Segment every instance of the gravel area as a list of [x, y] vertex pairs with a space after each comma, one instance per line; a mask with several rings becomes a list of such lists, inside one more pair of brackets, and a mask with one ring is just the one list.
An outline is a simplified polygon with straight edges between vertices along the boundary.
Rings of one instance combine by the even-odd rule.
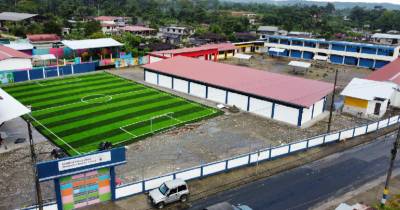
[[[298, 128], [244, 112], [236, 113], [226, 112], [224, 115], [161, 133], [129, 145], [127, 152], [128, 164], [117, 168], [117, 175], [125, 182], [129, 182], [160, 175], [169, 172], [234, 156], [267, 147], [278, 145], [324, 133], [327, 127], [327, 118], [306, 129]], [[0, 168], [2, 172], [0, 178], [0, 209], [10, 209], [30, 205], [35, 203], [34, 183], [29, 148], [26, 144], [2, 152], [0, 147]], [[367, 122], [367, 120], [359, 119], [349, 116], [335, 113], [332, 126], [333, 130], [343, 129]], [[0, 131], [13, 134], [8, 143], [9, 145], [19, 135], [26, 136], [26, 123], [20, 119], [5, 123], [10, 125], [0, 127]], [[50, 152], [55, 148], [39, 134], [35, 132], [36, 149], [40, 160], [51, 160]], [[143, 68], [136, 67], [122, 70], [113, 70], [109, 72], [143, 83]], [[43, 196], [46, 200], [54, 198], [52, 182], [42, 184]], [[211, 106], [217, 106], [214, 103], [190, 96], [174, 92], [174, 94]], [[282, 64], [270, 64], [270, 60], [266, 59], [266, 64], [276, 66], [278, 72], [286, 61], [275, 61]], [[256, 60], [263, 57], [256, 56]]]

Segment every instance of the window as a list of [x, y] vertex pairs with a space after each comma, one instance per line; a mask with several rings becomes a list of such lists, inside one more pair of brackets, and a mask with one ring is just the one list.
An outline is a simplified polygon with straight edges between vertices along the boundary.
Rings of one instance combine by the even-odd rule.
[[173, 189], [171, 189], [168, 195], [172, 195], [177, 193], [177, 188]]
[[178, 189], [179, 192], [184, 191], [187, 189], [186, 185], [181, 185], [183, 186], [179, 186]]
[[164, 184], [159, 187], [159, 190], [164, 196], [168, 190], [168, 187]]

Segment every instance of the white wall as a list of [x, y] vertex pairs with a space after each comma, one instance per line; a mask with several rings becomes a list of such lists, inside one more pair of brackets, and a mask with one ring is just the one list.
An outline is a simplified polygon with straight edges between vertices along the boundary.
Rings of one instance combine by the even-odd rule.
[[234, 105], [239, 108], [243, 110], [247, 111], [248, 98], [249, 97], [244, 95], [231, 92], [228, 92], [228, 105], [232, 106]]
[[299, 113], [299, 109], [294, 108], [278, 104], [275, 104], [275, 106], [274, 119], [298, 126], [297, 125]]
[[174, 90], [185, 93], [188, 93], [188, 83], [187, 81], [175, 78], [173, 79], [174, 85]]
[[312, 106], [308, 108], [304, 108], [303, 110], [302, 117], [302, 122], [301, 122], [302, 124], [307, 122], [311, 120], [312, 118], [312, 110], [313, 106]]
[[[370, 117], [371, 116], [382, 117], [385, 113], [387, 109], [388, 100], [384, 100], [386, 101], [381, 102], [383, 101], [368, 101], [367, 113]], [[381, 103], [380, 112], [379, 116], [378, 115], [374, 115], [374, 113], [375, 107], [377, 103]]]
[[315, 102], [314, 111], [313, 118], [314, 118], [322, 113], [323, 113], [324, 107], [324, 99], [321, 99], [321, 100], [316, 103]]
[[205, 85], [197, 84], [199, 83], [190, 82], [190, 95], [193, 95], [198, 97], [205, 98], [206, 96], [206, 87]]
[[30, 59], [16, 58], [12, 58], [8, 59], [0, 61], [0, 71], [3, 70], [9, 70], [26, 69], [31, 69], [32, 67], [32, 63]]
[[254, 98], [250, 98], [250, 107], [249, 111], [253, 113], [264, 117], [271, 118], [272, 110], [272, 103], [270, 102]]
[[208, 99], [219, 103], [225, 104], [226, 95], [226, 91], [221, 89], [210, 87], [208, 87]]
[[[394, 92], [390, 100], [391, 100], [391, 106], [397, 107], [400, 108], [400, 92], [398, 91], [394, 91]], [[397, 88], [399, 88], [398, 86]]]
[[160, 74], [159, 77], [159, 85], [163, 87], [170, 88], [171, 90], [172, 86], [172, 77], [167, 76], [163, 75]]
[[146, 71], [145, 72], [145, 81], [151, 84], [153, 84], [157, 85], [157, 74], [152, 72]]

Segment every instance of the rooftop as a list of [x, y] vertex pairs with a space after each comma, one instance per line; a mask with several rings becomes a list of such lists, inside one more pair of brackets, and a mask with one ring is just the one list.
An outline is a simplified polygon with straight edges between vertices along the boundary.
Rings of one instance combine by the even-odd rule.
[[333, 85], [329, 83], [274, 73], [253, 69], [246, 67], [225, 64], [180, 56], [179, 56], [143, 66], [147, 69], [162, 73], [187, 79], [195, 82], [204, 83], [217, 87], [231, 90], [255, 96], [302, 107], [309, 107], [333, 91]]
[[217, 48], [214, 46], [200, 46], [198, 47], [183, 48], [160, 51], [151, 52], [150, 54], [156, 55], [173, 54], [173, 55], [178, 54], [194, 52], [199, 51], [208, 50], [212, 50], [212, 49], [216, 50]]
[[394, 91], [396, 84], [391, 83], [387, 82], [376, 81], [365, 79], [354, 78], [351, 81], [345, 88], [342, 92], [341, 95], [360, 99], [369, 100], [373, 100], [377, 97], [387, 99], [389, 99]]
[[37, 14], [22, 13], [10, 12], [4, 12], [0, 13], [0, 20], [9, 21], [20, 21], [31, 18], [37, 16]]
[[4, 46], [11, 48], [15, 50], [31, 50], [33, 49], [33, 45], [26, 41], [24, 42], [17, 42], [13, 41], [13, 42], [8, 43], [10, 44], [5, 44]]
[[155, 31], [155, 29], [150, 28], [141, 26], [133, 25], [128, 25], [122, 28], [124, 29], [122, 30], [127, 31], [135, 32], [148, 31]]
[[21, 52], [5, 46], [1, 45], [0, 46], [0, 61], [12, 58], [27, 58], [27, 59], [31, 58], [31, 56], [27, 54]]
[[29, 34], [28, 36], [27, 34], [27, 39], [31, 42], [57, 42], [61, 40], [61, 38], [56, 34]]
[[11, 96], [2, 89], [0, 87], [0, 124], [1, 124], [6, 121], [16, 118], [31, 112], [28, 108], [23, 105], [18, 101]]
[[260, 31], [271, 31], [276, 32], [280, 29], [278, 27], [274, 26], [259, 26], [257, 30]]
[[398, 34], [388, 34], [380, 33], [376, 33], [371, 37], [374, 38], [393, 39], [400, 39], [400, 35]]
[[62, 43], [63, 44], [67, 47], [73, 50], [84, 49], [104, 48], [109, 47], [119, 47], [123, 46], [123, 44], [111, 38], [98, 38], [100, 39], [96, 39], [76, 40], [63, 40]]
[[397, 84], [400, 85], [400, 58], [399, 58], [379, 69], [371, 73], [371, 74], [366, 78], [370, 80], [381, 81], [389, 81]]
[[122, 19], [125, 17], [113, 16], [97, 16], [99, 17], [95, 17], [94, 20], [101, 21], [113, 21], [118, 19]]

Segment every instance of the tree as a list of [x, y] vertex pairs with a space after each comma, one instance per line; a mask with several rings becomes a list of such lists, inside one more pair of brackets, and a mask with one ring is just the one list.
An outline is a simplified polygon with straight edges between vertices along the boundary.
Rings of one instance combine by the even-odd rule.
[[46, 33], [52, 33], [56, 34], [61, 35], [62, 29], [62, 25], [56, 21], [52, 19], [51, 20], [44, 23], [43, 26], [43, 32]]
[[87, 36], [91, 36], [93, 34], [97, 32], [101, 32], [101, 26], [99, 21], [92, 20], [87, 22], [83, 25], [85, 35]]

